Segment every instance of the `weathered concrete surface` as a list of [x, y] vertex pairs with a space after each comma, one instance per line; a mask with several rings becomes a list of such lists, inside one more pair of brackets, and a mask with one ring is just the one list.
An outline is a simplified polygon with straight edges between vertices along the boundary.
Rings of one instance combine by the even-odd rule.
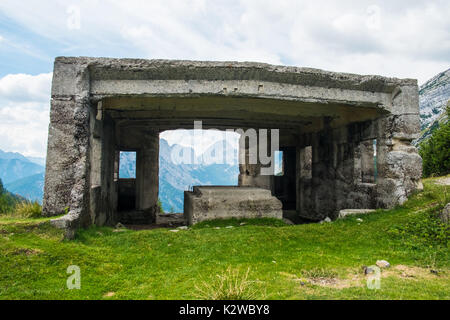
[[[122, 150], [136, 151], [138, 155], [136, 185], [136, 210], [145, 213], [149, 221], [153, 221], [157, 212], [158, 180], [158, 158], [157, 137], [160, 131], [181, 128], [192, 128], [194, 120], [203, 120], [203, 128], [263, 128], [280, 130], [280, 150], [289, 150], [288, 175], [284, 177], [263, 176], [261, 164], [245, 164], [240, 166], [239, 186], [262, 187], [268, 192], [279, 194], [283, 204], [290, 207], [293, 201], [300, 217], [318, 221], [326, 217], [337, 218], [339, 210], [347, 208], [388, 208], [403, 203], [412, 192], [420, 187], [421, 159], [411, 142], [420, 133], [417, 80], [330, 72], [315, 69], [279, 66], [257, 63], [219, 62], [60, 57], [55, 60], [53, 79], [46, 174], [43, 210], [45, 215], [50, 216], [69, 210], [69, 214], [53, 222], [57, 226], [65, 228], [70, 236], [76, 228], [91, 225], [115, 225], [121, 217], [117, 210], [118, 196], [118, 152]], [[377, 173], [371, 163], [374, 141], [376, 145]], [[239, 151], [245, 156], [249, 151], [245, 147]]]
[[272, 196], [271, 192], [265, 189], [252, 187], [237, 187], [215, 186], [194, 186], [192, 192], [186, 191], [184, 202], [184, 215], [189, 225], [207, 220], [237, 218], [275, 218], [282, 219], [282, 204], [276, 197]]
[[342, 218], [353, 215], [365, 214], [369, 214], [374, 212], [377, 210], [371, 209], [345, 209], [339, 211], [339, 214], [338, 218]]

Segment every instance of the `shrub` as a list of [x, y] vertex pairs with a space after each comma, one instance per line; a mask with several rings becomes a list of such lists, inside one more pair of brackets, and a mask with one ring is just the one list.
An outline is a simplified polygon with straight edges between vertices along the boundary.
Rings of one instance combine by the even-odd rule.
[[[432, 134], [430, 138], [421, 143], [419, 147], [419, 152], [423, 160], [423, 173], [424, 177], [427, 177], [435, 175], [440, 176], [450, 174], [450, 121], [448, 121], [442, 125]], [[447, 114], [450, 118], [450, 108], [447, 106]]]
[[19, 203], [15, 206], [14, 215], [18, 217], [25, 218], [37, 218], [42, 216], [42, 209], [41, 205], [37, 202], [33, 202], [26, 201]]

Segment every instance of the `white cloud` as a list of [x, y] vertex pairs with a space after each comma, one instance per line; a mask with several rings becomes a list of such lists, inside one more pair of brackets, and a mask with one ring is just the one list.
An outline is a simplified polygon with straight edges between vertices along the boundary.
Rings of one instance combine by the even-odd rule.
[[77, 2], [77, 28], [67, 33], [67, 23], [73, 25], [74, 16], [70, 4], [61, 0], [40, 2], [39, 6], [31, 6], [28, 1], [2, 0], [0, 8], [3, 12], [35, 32], [50, 39], [67, 48], [64, 54], [214, 60], [253, 60], [271, 63], [314, 67], [331, 70], [402, 77], [418, 78], [422, 83], [437, 73], [447, 68], [450, 62], [450, 2], [446, 0], [424, 1], [403, 0], [399, 1], [340, 1], [322, 0], [310, 1], [278, 0], [180, 1], [176, 0], [148, 1], [131, 0], [126, 2], [117, 0], [101, 1], [82, 0]]
[[[39, 41], [9, 42], [10, 34], [2, 34], [0, 40], [16, 51], [43, 59], [59, 55], [84, 55], [126, 57], [254, 61], [312, 67], [335, 71], [413, 78], [418, 78], [421, 84], [450, 65], [450, 0], [421, 1], [417, 0], [381, 1], [320, 0], [312, 1], [280, 0], [276, 1], [262, 0], [193, 1], [165, 0], [158, 1], [82, 0], [76, 2], [76, 7], [64, 0], [35, 1], [1, 0], [0, 7], [2, 13], [29, 32], [52, 42], [54, 46], [39, 46]], [[0, 79], [0, 137], [6, 137], [0, 141], [0, 148], [8, 148], [30, 155], [44, 155], [49, 109], [51, 73], [32, 76], [25, 74], [8, 75]]]
[[50, 101], [50, 96], [52, 73], [48, 73], [46, 74], [40, 74], [35, 76], [26, 74], [9, 74], [0, 79], [0, 101], [5, 100], [19, 102], [41, 102]]
[[48, 130], [49, 116], [51, 79], [52, 73], [48, 74], [42, 74], [34, 76], [25, 74], [10, 74], [0, 79], [0, 149], [8, 151], [19, 152], [27, 156], [32, 156], [41, 157], [45, 156]]

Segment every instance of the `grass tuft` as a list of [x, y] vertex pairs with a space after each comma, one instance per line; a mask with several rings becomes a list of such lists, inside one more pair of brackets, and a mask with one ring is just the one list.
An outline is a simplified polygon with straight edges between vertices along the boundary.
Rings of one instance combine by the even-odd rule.
[[259, 296], [258, 291], [255, 287], [253, 281], [248, 280], [250, 269], [249, 267], [245, 273], [241, 273], [239, 269], [235, 269], [228, 267], [226, 271], [216, 276], [216, 279], [208, 281], [204, 281], [200, 286], [196, 286], [196, 295], [198, 299], [213, 300], [252, 300]]

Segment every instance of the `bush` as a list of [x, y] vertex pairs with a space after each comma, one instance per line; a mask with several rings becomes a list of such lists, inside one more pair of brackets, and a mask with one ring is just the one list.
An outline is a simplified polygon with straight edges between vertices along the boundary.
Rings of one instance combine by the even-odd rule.
[[[424, 177], [435, 176], [433, 175], [440, 176], [450, 174], [450, 121], [448, 121], [442, 125], [433, 133], [431, 137], [420, 144], [419, 148], [419, 152], [423, 160], [423, 173]], [[450, 108], [447, 106], [447, 114], [450, 119]]]
[[26, 201], [19, 203], [15, 206], [14, 215], [18, 217], [25, 218], [37, 218], [42, 216], [42, 209], [41, 205], [37, 202], [33, 202]]

